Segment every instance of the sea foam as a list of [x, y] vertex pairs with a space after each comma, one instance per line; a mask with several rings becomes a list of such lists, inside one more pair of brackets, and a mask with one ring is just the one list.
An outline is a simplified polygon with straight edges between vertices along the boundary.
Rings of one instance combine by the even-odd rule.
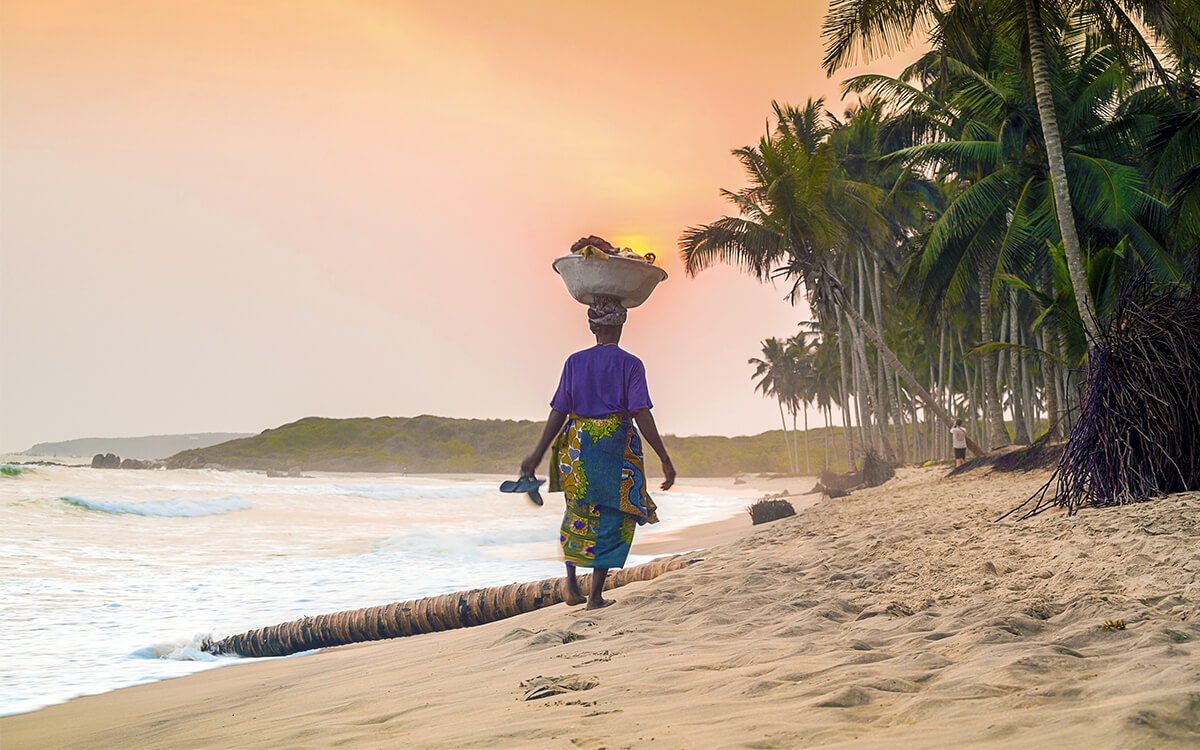
[[133, 652], [132, 656], [140, 658], [173, 660], [182, 661], [216, 661], [219, 657], [204, 650], [205, 646], [214, 640], [212, 634], [198, 634], [189, 639], [180, 639], [175, 641], [161, 642], [149, 647], [143, 648]]
[[353, 485], [333, 484], [328, 494], [354, 496], [378, 500], [451, 499], [471, 497], [479, 497], [498, 494], [498, 486], [461, 483], [445, 485], [398, 484], [361, 485]]
[[124, 501], [102, 501], [76, 497], [60, 497], [60, 502], [90, 510], [113, 514], [125, 514], [160, 517], [198, 517], [219, 515], [251, 508], [251, 504], [243, 498], [235, 496], [212, 500], [200, 500], [178, 499], [136, 502]]

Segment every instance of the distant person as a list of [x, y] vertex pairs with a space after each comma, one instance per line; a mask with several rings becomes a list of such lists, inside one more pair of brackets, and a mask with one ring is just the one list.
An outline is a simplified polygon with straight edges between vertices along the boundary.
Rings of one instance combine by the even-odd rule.
[[[674, 484], [676, 473], [653, 420], [643, 362], [618, 346], [627, 312], [614, 298], [601, 298], [588, 308], [589, 326], [596, 339], [596, 346], [572, 354], [566, 361], [546, 424], [537, 445], [521, 464], [521, 477], [532, 477], [548, 448], [552, 446], [549, 490], [565, 492], [566, 508], [560, 533], [567, 578], [567, 604], [587, 604], [587, 609], [597, 609], [613, 603], [601, 597], [608, 570], [624, 566], [638, 524], [658, 522], [656, 508], [647, 491], [639, 428], [661, 461], [665, 477], [660, 489], [666, 491]], [[587, 598], [579, 589], [575, 567], [592, 567], [593, 574]]]
[[967, 446], [967, 433], [965, 429], [962, 425], [962, 419], [956, 419], [954, 425], [950, 430], [952, 437], [952, 443], [956, 464], [956, 468], [962, 466], [965, 461]]

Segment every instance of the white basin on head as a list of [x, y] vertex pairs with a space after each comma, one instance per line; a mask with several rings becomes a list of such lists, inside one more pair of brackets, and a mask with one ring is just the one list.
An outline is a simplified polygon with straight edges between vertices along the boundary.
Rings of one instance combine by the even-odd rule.
[[602, 259], [572, 254], [555, 259], [552, 267], [562, 278], [573, 298], [584, 304], [591, 304], [597, 294], [619, 298], [624, 308], [633, 308], [645, 302], [658, 283], [668, 278], [665, 270], [644, 261], [617, 256]]

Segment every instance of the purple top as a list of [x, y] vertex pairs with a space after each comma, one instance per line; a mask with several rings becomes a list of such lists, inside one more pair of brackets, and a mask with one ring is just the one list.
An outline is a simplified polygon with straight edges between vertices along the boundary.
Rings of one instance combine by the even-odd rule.
[[614, 345], [597, 345], [591, 348], [574, 353], [566, 361], [557, 391], [551, 402], [551, 407], [558, 411], [586, 418], [593, 418], [616, 413], [632, 413], [638, 410], [652, 408], [646, 382], [644, 365], [638, 358]]

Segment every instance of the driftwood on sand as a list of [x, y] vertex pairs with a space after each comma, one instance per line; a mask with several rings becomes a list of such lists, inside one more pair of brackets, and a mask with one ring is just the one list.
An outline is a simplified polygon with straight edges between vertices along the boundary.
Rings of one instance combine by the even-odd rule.
[[894, 467], [873, 453], [866, 453], [861, 470], [842, 474], [837, 474], [826, 469], [821, 472], [819, 480], [808, 494], [820, 493], [832, 498], [844, 497], [852, 491], [881, 485], [890, 479], [895, 475]]
[[[565, 578], [555, 578], [535, 582], [517, 583], [305, 618], [228, 637], [206, 643], [204, 649], [213, 654], [232, 654], [251, 657], [283, 656], [313, 649], [434, 632], [483, 624], [559, 603], [565, 600]], [[699, 560], [682, 555], [610, 572], [605, 584], [606, 590], [637, 581], [649, 580], [670, 571], [689, 566]], [[579, 576], [581, 590], [588, 591], [591, 575]]]

